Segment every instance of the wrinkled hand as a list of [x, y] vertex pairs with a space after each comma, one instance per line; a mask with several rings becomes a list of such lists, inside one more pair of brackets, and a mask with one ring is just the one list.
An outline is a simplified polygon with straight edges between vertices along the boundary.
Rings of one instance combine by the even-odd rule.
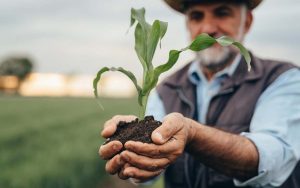
[[127, 167], [126, 167], [122, 173], [124, 176], [134, 178], [136, 182], [143, 182], [153, 178], [161, 173], [166, 167], [177, 159], [183, 152], [186, 145], [192, 138], [191, 124], [189, 120], [180, 114], [178, 113], [173, 113], [166, 116], [161, 126], [156, 129], [152, 134], [152, 139], [155, 144], [150, 144], [132, 141], [125, 142], [125, 146], [126, 150], [121, 153], [119, 159], [125, 163], [132, 165]]
[[[130, 165], [123, 160], [121, 159], [120, 154], [118, 154], [123, 147], [122, 143], [119, 141], [112, 141], [104, 145], [101, 145], [99, 150], [99, 154], [102, 159], [107, 160], [105, 168], [107, 172], [111, 174], [115, 174], [118, 173], [118, 176], [122, 179], [128, 179], [129, 177], [124, 175], [123, 171], [126, 167], [130, 167]], [[122, 116], [118, 115], [116, 116], [115, 116], [111, 119], [105, 122], [104, 127], [104, 128], [101, 133], [101, 137], [107, 138], [111, 137], [115, 132], [117, 128], [117, 124], [121, 121], [124, 121], [129, 122], [136, 119], [136, 116]]]

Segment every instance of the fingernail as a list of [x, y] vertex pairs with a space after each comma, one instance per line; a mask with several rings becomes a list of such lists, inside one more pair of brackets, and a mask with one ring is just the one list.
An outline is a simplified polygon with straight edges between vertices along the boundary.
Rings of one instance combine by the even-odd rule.
[[129, 141], [127, 141], [124, 146], [125, 146], [126, 149], [131, 149], [132, 147], [131, 142]]

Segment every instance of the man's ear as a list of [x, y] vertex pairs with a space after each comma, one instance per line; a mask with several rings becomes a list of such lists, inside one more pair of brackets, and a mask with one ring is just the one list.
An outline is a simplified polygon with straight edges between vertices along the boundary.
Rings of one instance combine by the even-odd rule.
[[248, 33], [252, 25], [253, 21], [253, 15], [252, 11], [248, 10], [247, 12], [245, 26], [245, 32]]

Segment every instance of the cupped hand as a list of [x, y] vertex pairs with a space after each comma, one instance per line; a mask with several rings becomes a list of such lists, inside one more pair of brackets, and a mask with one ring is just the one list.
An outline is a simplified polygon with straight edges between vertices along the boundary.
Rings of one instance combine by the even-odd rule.
[[172, 113], [166, 116], [161, 126], [154, 130], [151, 137], [153, 141], [153, 144], [149, 144], [140, 142], [130, 141], [126, 142], [125, 145], [126, 150], [120, 154], [120, 159], [126, 163], [132, 164], [131, 166], [124, 169], [122, 173], [125, 176], [133, 178], [138, 182], [142, 182], [151, 179], [161, 173], [166, 167], [172, 163], [182, 154], [187, 143], [192, 139], [193, 133], [190, 121], [179, 113]]
[[[99, 149], [99, 154], [102, 159], [107, 160], [105, 168], [107, 172], [111, 174], [115, 174], [118, 173], [120, 178], [122, 179], [126, 179], [129, 178], [123, 175], [125, 174], [122, 173], [125, 168], [125, 167], [129, 167], [130, 165], [122, 160], [119, 153], [123, 147], [122, 143], [119, 141], [111, 141], [104, 145], [101, 145]], [[124, 116], [118, 115], [105, 122], [104, 127], [101, 133], [101, 137], [107, 138], [111, 137], [115, 132], [117, 128], [117, 124], [121, 121], [129, 122], [136, 119], [136, 116], [128, 115], [130, 116]]]

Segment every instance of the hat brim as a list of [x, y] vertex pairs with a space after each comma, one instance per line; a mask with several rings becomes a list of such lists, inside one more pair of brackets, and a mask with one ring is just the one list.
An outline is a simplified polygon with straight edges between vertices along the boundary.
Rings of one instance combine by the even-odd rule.
[[[181, 12], [182, 14], [184, 11], [184, 7], [183, 5], [185, 1], [186, 3], [186, 0], [164, 0], [169, 6], [177, 11]], [[263, 1], [261, 0], [245, 0], [245, 1], [248, 5], [249, 9], [253, 10], [255, 8]]]

